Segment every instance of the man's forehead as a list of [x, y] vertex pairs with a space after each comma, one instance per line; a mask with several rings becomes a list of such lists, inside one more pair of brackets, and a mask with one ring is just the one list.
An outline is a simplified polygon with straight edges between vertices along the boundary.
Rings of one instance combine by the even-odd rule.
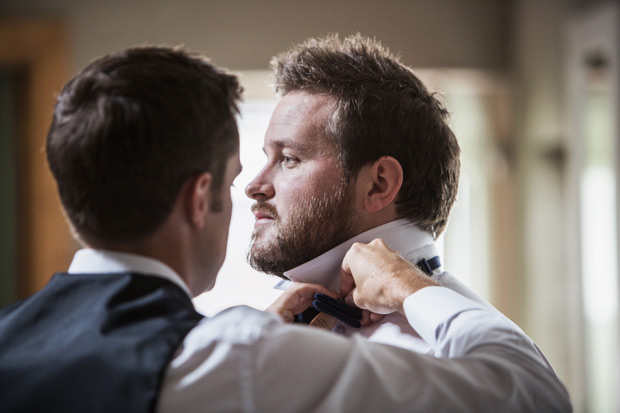
[[291, 115], [291, 112], [296, 112], [301, 115], [308, 116], [322, 115], [333, 111], [337, 102], [336, 97], [322, 93], [311, 93], [303, 91], [291, 91], [282, 97], [277, 107], [283, 115]]
[[291, 92], [282, 98], [271, 119], [265, 142], [265, 149], [274, 149], [291, 148], [299, 152], [307, 153], [335, 149], [334, 143], [326, 137], [326, 126], [329, 118], [333, 112], [335, 98], [325, 95], [317, 95], [304, 92]]

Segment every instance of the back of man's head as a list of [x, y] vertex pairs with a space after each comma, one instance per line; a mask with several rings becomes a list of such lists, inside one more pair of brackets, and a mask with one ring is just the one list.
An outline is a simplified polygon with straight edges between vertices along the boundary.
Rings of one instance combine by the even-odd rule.
[[414, 74], [377, 41], [357, 35], [341, 40], [335, 35], [309, 40], [274, 58], [271, 63], [277, 91], [283, 95], [293, 91], [331, 95], [337, 99], [337, 109], [325, 126], [326, 135], [334, 142], [339, 152], [343, 171], [352, 179], [363, 166], [371, 164], [382, 156], [392, 156], [400, 162], [404, 175], [403, 184], [397, 198], [397, 213], [435, 236], [439, 235], [445, 228], [450, 210], [456, 198], [460, 166], [460, 149], [455, 137], [447, 124], [447, 111]]
[[238, 149], [238, 135], [235, 117], [241, 90], [235, 76], [227, 74], [201, 57], [175, 49], [160, 47], [140, 47], [126, 50], [103, 57], [92, 63], [64, 86], [57, 100], [46, 144], [48, 163], [57, 183], [62, 204], [73, 227], [81, 239], [92, 246], [105, 246], [121, 242], [132, 242], [144, 239], [154, 232], [170, 213], [182, 185], [189, 177], [208, 171], [213, 175], [213, 190], [221, 184], [227, 160]]

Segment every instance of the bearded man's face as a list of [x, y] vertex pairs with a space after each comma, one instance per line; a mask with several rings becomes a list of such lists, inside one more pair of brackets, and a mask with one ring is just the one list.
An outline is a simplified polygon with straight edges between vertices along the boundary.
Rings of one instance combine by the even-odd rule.
[[335, 102], [333, 97], [302, 92], [291, 92], [284, 96], [274, 111], [265, 138], [264, 149], [267, 159], [265, 166], [246, 188], [246, 194], [257, 201], [252, 207], [256, 220], [248, 258], [251, 265], [261, 271], [278, 275], [312, 259], [355, 235], [354, 192], [354, 185], [344, 176], [334, 143], [325, 138], [324, 126], [333, 109]]

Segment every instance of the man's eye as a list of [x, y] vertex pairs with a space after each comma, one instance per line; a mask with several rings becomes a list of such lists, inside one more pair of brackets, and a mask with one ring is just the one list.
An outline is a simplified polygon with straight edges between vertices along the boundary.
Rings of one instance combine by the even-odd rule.
[[300, 161], [296, 158], [289, 156], [282, 156], [281, 163], [283, 166], [288, 167], [296, 167], [299, 162]]

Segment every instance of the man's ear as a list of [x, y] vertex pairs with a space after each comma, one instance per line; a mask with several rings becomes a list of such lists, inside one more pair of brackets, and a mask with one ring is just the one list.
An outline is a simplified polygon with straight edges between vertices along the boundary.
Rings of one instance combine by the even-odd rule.
[[369, 213], [374, 213], [379, 211], [391, 203], [399, 192], [403, 182], [403, 171], [399, 162], [394, 158], [390, 156], [384, 156], [375, 161], [364, 173], [365, 177], [364, 207]]
[[205, 225], [207, 213], [210, 211], [211, 199], [211, 190], [212, 178], [211, 174], [205, 172], [188, 180], [187, 184], [185, 197], [186, 211], [188, 219], [192, 225], [201, 228]]

